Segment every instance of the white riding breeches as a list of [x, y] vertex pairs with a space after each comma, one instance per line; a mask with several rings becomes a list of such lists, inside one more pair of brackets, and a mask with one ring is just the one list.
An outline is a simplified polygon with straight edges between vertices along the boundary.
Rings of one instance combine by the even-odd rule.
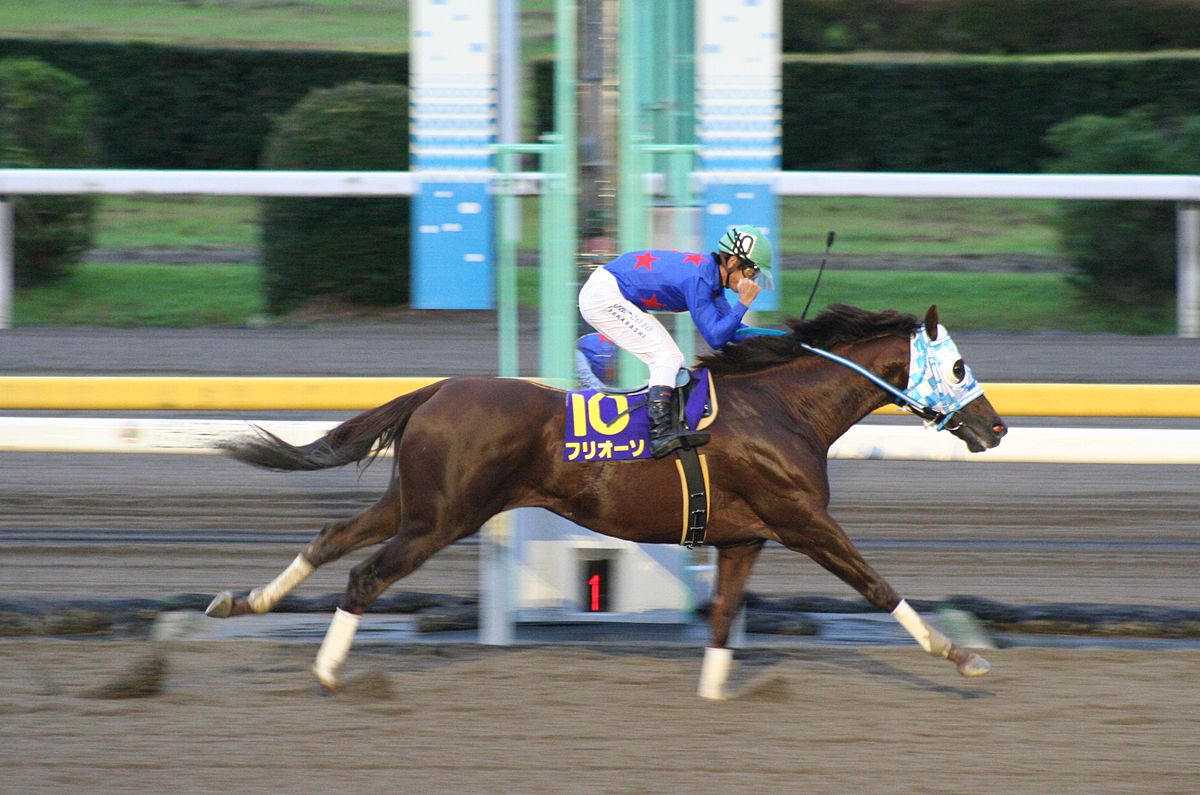
[[685, 360], [680, 349], [662, 323], [624, 297], [614, 276], [604, 268], [597, 268], [583, 286], [579, 295], [579, 306], [582, 317], [595, 329], [614, 341], [619, 347], [627, 351], [649, 366], [649, 386], [674, 386], [678, 370], [684, 366]]

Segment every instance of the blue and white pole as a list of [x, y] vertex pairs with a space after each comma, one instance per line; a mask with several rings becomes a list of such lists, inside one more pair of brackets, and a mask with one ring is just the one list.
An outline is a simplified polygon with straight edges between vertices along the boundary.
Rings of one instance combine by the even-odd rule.
[[[778, 201], [769, 179], [781, 166], [781, 0], [697, 0], [696, 95], [696, 117], [700, 170], [739, 172], [737, 179], [708, 184], [703, 199], [704, 237], [712, 246], [731, 225], [752, 224], [765, 229], [780, 252]], [[782, 276], [776, 264], [773, 290], [763, 292], [755, 302], [755, 310], [778, 310]], [[758, 182], [754, 172], [762, 172], [763, 180]]]
[[412, 49], [410, 79], [411, 168], [422, 182], [413, 200], [411, 300], [414, 309], [481, 309], [494, 307], [495, 263], [492, 203], [488, 184], [497, 132], [497, 77], [495, 0], [413, 0], [411, 26]]

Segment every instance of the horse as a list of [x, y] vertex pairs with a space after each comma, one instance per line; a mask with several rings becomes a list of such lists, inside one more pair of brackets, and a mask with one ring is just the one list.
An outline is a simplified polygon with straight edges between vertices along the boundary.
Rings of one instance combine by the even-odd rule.
[[[834, 305], [811, 320], [786, 320], [789, 331], [747, 339], [700, 358], [718, 392], [720, 413], [705, 447], [711, 479], [710, 522], [705, 542], [716, 549], [718, 561], [698, 693], [702, 698], [723, 699], [733, 654], [726, 644], [754, 562], [768, 540], [804, 554], [859, 592], [873, 607], [891, 614], [928, 654], [952, 661], [963, 676], [984, 675], [991, 665], [977, 653], [957, 646], [921, 617], [866, 560], [829, 512], [828, 449], [837, 438], [872, 411], [893, 401], [961, 439], [972, 453], [995, 447], [1007, 431], [931, 307], [921, 323], [914, 315]], [[565, 392], [533, 381], [452, 376], [346, 420], [312, 443], [296, 447], [261, 429], [220, 441], [224, 452], [243, 462], [276, 470], [313, 470], [366, 462], [391, 447], [395, 459], [384, 496], [354, 517], [326, 524], [278, 577], [243, 596], [219, 593], [206, 612], [217, 617], [267, 612], [319, 567], [365, 546], [387, 541], [353, 570], [312, 669], [318, 682], [334, 692], [361, 615], [380, 594], [447, 545], [476, 533], [491, 516], [518, 507], [541, 507], [599, 533], [640, 543], [680, 543], [680, 482], [673, 460], [564, 462]]]

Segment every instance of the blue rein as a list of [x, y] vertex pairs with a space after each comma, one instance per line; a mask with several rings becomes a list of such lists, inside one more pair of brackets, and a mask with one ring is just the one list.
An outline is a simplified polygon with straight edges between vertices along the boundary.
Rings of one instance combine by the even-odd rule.
[[836, 354], [801, 343], [803, 349], [840, 364], [862, 375], [893, 396], [895, 404], [914, 413], [931, 422], [937, 422], [937, 430], [943, 430], [955, 413], [944, 414], [930, 407], [920, 404], [908, 395], [874, 373], [854, 362]]
[[[869, 370], [850, 360], [825, 350], [801, 343], [801, 347], [810, 352], [842, 365], [860, 374], [884, 390], [892, 396], [896, 405], [915, 414], [931, 424], [935, 424], [936, 430], [942, 431], [957, 413], [960, 404], [947, 413], [923, 404]], [[738, 338], [743, 339], [754, 336], [788, 336], [788, 332], [771, 329], [745, 327], [738, 332]]]

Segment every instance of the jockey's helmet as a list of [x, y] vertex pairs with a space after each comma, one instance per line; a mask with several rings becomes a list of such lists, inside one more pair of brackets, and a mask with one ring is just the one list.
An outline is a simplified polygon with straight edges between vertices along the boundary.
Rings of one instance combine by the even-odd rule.
[[753, 225], [732, 226], [719, 240], [718, 247], [720, 252], [731, 255], [735, 255], [762, 271], [769, 273], [773, 258], [772, 244], [763, 230]]

